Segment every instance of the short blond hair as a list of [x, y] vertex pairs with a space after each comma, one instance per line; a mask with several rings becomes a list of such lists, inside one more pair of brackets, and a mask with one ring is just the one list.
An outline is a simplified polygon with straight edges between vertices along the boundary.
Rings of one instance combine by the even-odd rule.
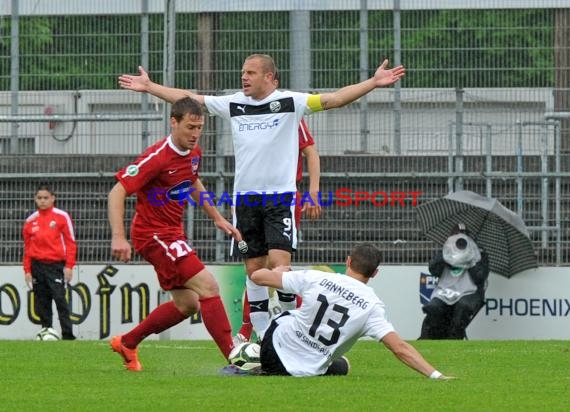
[[278, 80], [278, 70], [275, 62], [272, 57], [266, 54], [262, 54], [256, 53], [257, 54], [252, 54], [248, 56], [245, 60], [258, 59], [261, 61], [264, 73], [273, 73], [273, 80]]

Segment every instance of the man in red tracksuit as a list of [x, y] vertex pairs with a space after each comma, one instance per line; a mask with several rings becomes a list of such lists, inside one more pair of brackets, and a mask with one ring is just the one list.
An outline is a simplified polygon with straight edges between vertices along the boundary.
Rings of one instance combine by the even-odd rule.
[[66, 284], [72, 280], [72, 270], [75, 264], [77, 247], [75, 241], [73, 224], [69, 215], [65, 211], [54, 207], [55, 196], [52, 190], [46, 185], [40, 185], [36, 191], [35, 200], [38, 209], [26, 219], [23, 228], [24, 250], [23, 264], [26, 283], [33, 289], [36, 300], [35, 310], [40, 318], [43, 328], [51, 328], [53, 320], [52, 305], [52, 300], [55, 301], [64, 340], [74, 340], [69, 307], [66, 297]]

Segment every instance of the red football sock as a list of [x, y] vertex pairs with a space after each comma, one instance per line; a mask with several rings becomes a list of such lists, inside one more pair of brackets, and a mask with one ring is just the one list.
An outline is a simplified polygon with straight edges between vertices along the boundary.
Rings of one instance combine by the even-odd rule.
[[134, 348], [144, 339], [155, 332], [157, 334], [185, 320], [187, 317], [176, 308], [173, 301], [169, 301], [159, 306], [150, 313], [142, 322], [129, 332], [122, 337], [123, 344], [128, 348]]
[[227, 359], [233, 346], [231, 331], [231, 326], [224, 306], [220, 296], [213, 297], [200, 300], [201, 308], [201, 313], [204, 324], [206, 328], [225, 357]]
[[246, 290], [244, 293], [243, 310], [242, 325], [238, 332], [239, 333], [249, 340], [251, 336], [253, 329], [250, 318], [250, 307], [248, 298]]

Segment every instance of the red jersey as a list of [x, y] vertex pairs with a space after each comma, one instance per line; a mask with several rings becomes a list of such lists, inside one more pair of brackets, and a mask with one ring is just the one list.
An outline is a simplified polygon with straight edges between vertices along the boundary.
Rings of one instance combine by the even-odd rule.
[[198, 173], [201, 159], [201, 149], [197, 146], [191, 151], [182, 151], [173, 144], [169, 135], [148, 148], [136, 161], [117, 172], [116, 177], [124, 187], [128, 194], [136, 193], [137, 197], [136, 206], [136, 211], [131, 228], [132, 237], [141, 239], [153, 233], [168, 233], [172, 235], [179, 235], [184, 233], [182, 225], [185, 207], [193, 190], [191, 186], [199, 177]]
[[303, 167], [302, 150], [307, 147], [315, 144], [315, 143], [306, 123], [302, 118], [298, 128], [299, 146], [299, 155], [298, 162], [296, 179], [296, 183], [298, 184], [302, 181]]
[[77, 248], [74, 235], [74, 230], [72, 220], [66, 211], [53, 207], [45, 210], [38, 210], [29, 216], [26, 220], [23, 227], [24, 250], [23, 265], [25, 273], [31, 273], [31, 260], [39, 260], [45, 262], [56, 262], [65, 261], [65, 267], [70, 269], [74, 267], [76, 260], [76, 252]]
[[299, 148], [299, 153], [297, 170], [296, 179], [297, 188], [296, 203], [294, 213], [294, 217], [296, 224], [298, 230], [300, 226], [302, 206], [300, 204], [302, 195], [299, 189], [299, 185], [302, 180], [303, 168], [303, 161], [302, 150], [307, 147], [315, 144], [312, 136], [304, 119], [302, 118], [298, 128]]

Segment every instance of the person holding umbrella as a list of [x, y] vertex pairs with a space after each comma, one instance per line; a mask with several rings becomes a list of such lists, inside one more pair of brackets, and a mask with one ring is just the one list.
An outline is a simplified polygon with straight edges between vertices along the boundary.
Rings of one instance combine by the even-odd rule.
[[453, 227], [449, 237], [439, 252], [429, 261], [429, 272], [439, 280], [429, 302], [423, 306], [422, 310], [426, 314], [422, 326], [420, 339], [464, 339], [466, 335], [466, 328], [483, 305], [489, 272], [489, 260], [486, 252], [481, 250], [469, 234], [464, 223], [459, 223]]
[[468, 226], [479, 247], [485, 250], [489, 258], [489, 270], [496, 274], [509, 278], [523, 271], [538, 267], [537, 259], [530, 236], [522, 217], [505, 207], [498, 199], [483, 196], [470, 191], [464, 190], [450, 193], [445, 196], [423, 204], [416, 208], [418, 222], [422, 232], [429, 239], [442, 245], [447, 241], [450, 231], [458, 222], [462, 222]]

